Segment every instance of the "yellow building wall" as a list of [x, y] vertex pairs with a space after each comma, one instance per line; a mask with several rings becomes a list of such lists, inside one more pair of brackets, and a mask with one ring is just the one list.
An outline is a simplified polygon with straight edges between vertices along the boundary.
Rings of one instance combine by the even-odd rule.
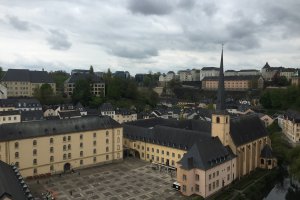
[[175, 167], [177, 162], [180, 160], [187, 151], [185, 150], [173, 148], [155, 144], [132, 140], [125, 138], [124, 139], [124, 147], [127, 148], [132, 149], [138, 152], [139, 152], [140, 158], [141, 159], [147, 161], [159, 164], [166, 164], [167, 160], [169, 160], [169, 166]]
[[[64, 169], [64, 164], [70, 163], [72, 169], [81, 168], [93, 165], [107, 162], [111, 162], [114, 160], [119, 160], [123, 158], [123, 150], [122, 146], [123, 128], [117, 128], [115, 129], [99, 130], [74, 133], [53, 136], [41, 137], [26, 139], [4, 142], [0, 142], [1, 149], [0, 154], [3, 161], [9, 164], [18, 162], [19, 164], [20, 173], [25, 177], [49, 173], [61, 173]], [[33, 156], [33, 150], [37, 149], [37, 154]], [[19, 152], [19, 157], [15, 159], [15, 153]], [[50, 161], [50, 156], [54, 156], [54, 162]], [[53, 153], [49, 152], [52, 146], [54, 149]], [[32, 163], [34, 159], [37, 159], [37, 164]], [[53, 138], [53, 144], [50, 143], [50, 138]], [[15, 143], [18, 142], [18, 148], [15, 148]], [[37, 144], [33, 145], [33, 140], [36, 140]], [[71, 158], [67, 158], [69, 153], [71, 153]], [[53, 170], [49, 170], [51, 165], [53, 165]], [[34, 174], [34, 169], [36, 169], [38, 173]], [[83, 156], [79, 155], [82, 150], [83, 152]], [[68, 145], [71, 145], [71, 149], [68, 149]], [[82, 139], [80, 139], [80, 135], [83, 135]], [[82, 143], [83, 147], [80, 147], [80, 143]], [[64, 145], [66, 145], [66, 150], [64, 150]], [[64, 154], [66, 154], [66, 159], [64, 159]], [[80, 160], [82, 160], [83, 164], [80, 164]], [[95, 157], [97, 161], [93, 161]], [[94, 148], [97, 151], [94, 153]], [[63, 140], [65, 136], [66, 141]], [[70, 140], [67, 139], [71, 136]], [[96, 134], [94, 138], [94, 133]]]

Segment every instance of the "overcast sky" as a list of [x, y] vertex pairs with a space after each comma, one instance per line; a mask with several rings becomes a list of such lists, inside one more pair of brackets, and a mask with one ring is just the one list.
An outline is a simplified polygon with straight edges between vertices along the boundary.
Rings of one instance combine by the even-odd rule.
[[271, 66], [300, 67], [300, 0], [294, 0], [222, 0], [116, 0], [26, 0], [0, 0], [0, 64], [4, 69], [11, 68], [22, 68], [70, 71], [75, 68], [88, 68], [93, 65], [95, 71], [106, 71], [109, 67], [112, 71], [119, 70], [128, 70], [131, 74], [162, 71], [166, 72], [170, 70], [176, 71], [189, 68], [201, 68], [205, 66], [219, 66], [221, 49], [221, 44], [224, 43], [224, 61], [225, 69], [244, 69], [253, 68], [260, 69], [268, 61]]

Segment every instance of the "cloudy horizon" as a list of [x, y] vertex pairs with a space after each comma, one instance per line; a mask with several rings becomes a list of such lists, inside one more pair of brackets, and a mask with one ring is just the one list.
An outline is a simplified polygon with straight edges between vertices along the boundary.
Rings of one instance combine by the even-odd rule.
[[109, 67], [111, 71], [126, 70], [133, 74], [137, 73], [176, 71], [184, 69], [201, 68], [207, 66], [219, 66], [221, 50], [221, 44], [224, 43], [224, 60], [225, 70], [232, 69], [261, 69], [267, 61], [272, 66], [299, 67], [300, 55], [300, 2], [295, 0], [277, 1], [266, 0], [262, 1], [230, 0], [226, 1], [208, 0], [199, 1], [193, 0], [127, 0], [89, 1], [44, 0], [46, 1], [30, 0], [25, 1], [15, 0], [6, 1], [0, 0], [0, 64], [5, 70], [9, 68], [29, 68], [33, 70], [39, 70], [43, 68], [48, 71], [63, 70], [69, 72], [74, 68], [87, 69], [93, 64], [95, 71], [106, 71]]

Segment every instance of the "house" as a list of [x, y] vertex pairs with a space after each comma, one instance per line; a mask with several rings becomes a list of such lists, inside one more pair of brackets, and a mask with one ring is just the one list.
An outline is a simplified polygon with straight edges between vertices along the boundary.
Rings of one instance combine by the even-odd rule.
[[174, 72], [173, 71], [169, 71], [167, 74], [163, 74], [159, 76], [159, 82], [161, 82], [161, 84], [166, 84], [166, 83], [171, 81], [172, 80], [176, 78], [174, 77], [176, 77]]
[[102, 116], [108, 116], [112, 118], [113, 120], [115, 117], [115, 110], [111, 103], [103, 103], [100, 107], [100, 109], [99, 107]]
[[137, 119], [137, 113], [135, 111], [124, 108], [117, 108], [115, 112], [114, 120], [115, 120], [119, 123], [121, 124], [125, 122], [127, 122], [136, 121]]
[[7, 97], [21, 97], [19, 96], [28, 97], [33, 97], [33, 95], [36, 89], [40, 88], [43, 84], [49, 84], [51, 87], [54, 93], [56, 92], [56, 84], [48, 73], [49, 72], [43, 71], [31, 71], [27, 69], [8, 69], [8, 70], [3, 77], [1, 81], [3, 85], [7, 88]]
[[269, 126], [274, 122], [274, 119], [270, 116], [266, 114], [261, 113], [257, 113], [257, 114], [267, 128]]
[[300, 113], [294, 110], [287, 110], [283, 117], [284, 117], [282, 121], [281, 120], [282, 126], [282, 131], [286, 136], [289, 140], [291, 142], [295, 144], [300, 142]]

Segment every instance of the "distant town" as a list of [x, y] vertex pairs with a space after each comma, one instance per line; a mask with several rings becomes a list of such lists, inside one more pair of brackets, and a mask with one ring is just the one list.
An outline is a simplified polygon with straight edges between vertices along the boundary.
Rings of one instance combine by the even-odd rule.
[[[189, 197], [214, 199], [253, 199], [253, 191], [260, 191], [256, 199], [263, 199], [266, 191], [270, 191], [282, 174], [282, 169], [287, 172], [286, 165], [290, 166], [288, 173], [296, 179], [300, 178], [298, 171], [299, 162], [291, 163], [291, 157], [299, 159], [298, 146], [300, 139], [299, 87], [300, 79], [299, 69], [270, 66], [268, 62], [262, 67], [261, 71], [252, 69], [230, 70], [224, 71], [222, 50], [220, 67], [205, 67], [201, 69], [181, 70], [177, 72], [138, 74], [132, 77], [128, 71], [104, 72], [95, 72], [92, 65], [87, 69], [73, 69], [70, 74], [63, 71], [35, 71], [28, 69], [9, 69], [4, 72], [1, 68], [0, 97], [0, 169], [2, 174], [0, 180], [5, 186], [0, 189], [2, 197], [10, 199], [85, 199], [89, 196], [93, 199], [129, 199], [134, 196], [138, 199], [185, 199]], [[134, 187], [123, 183], [122, 179], [139, 184]], [[125, 174], [138, 174], [146, 179], [139, 182], [138, 177]], [[151, 184], [153, 179], [153, 192], [145, 183]], [[159, 187], [155, 188], [155, 183], [162, 183]], [[118, 171], [121, 166], [123, 170]]]

